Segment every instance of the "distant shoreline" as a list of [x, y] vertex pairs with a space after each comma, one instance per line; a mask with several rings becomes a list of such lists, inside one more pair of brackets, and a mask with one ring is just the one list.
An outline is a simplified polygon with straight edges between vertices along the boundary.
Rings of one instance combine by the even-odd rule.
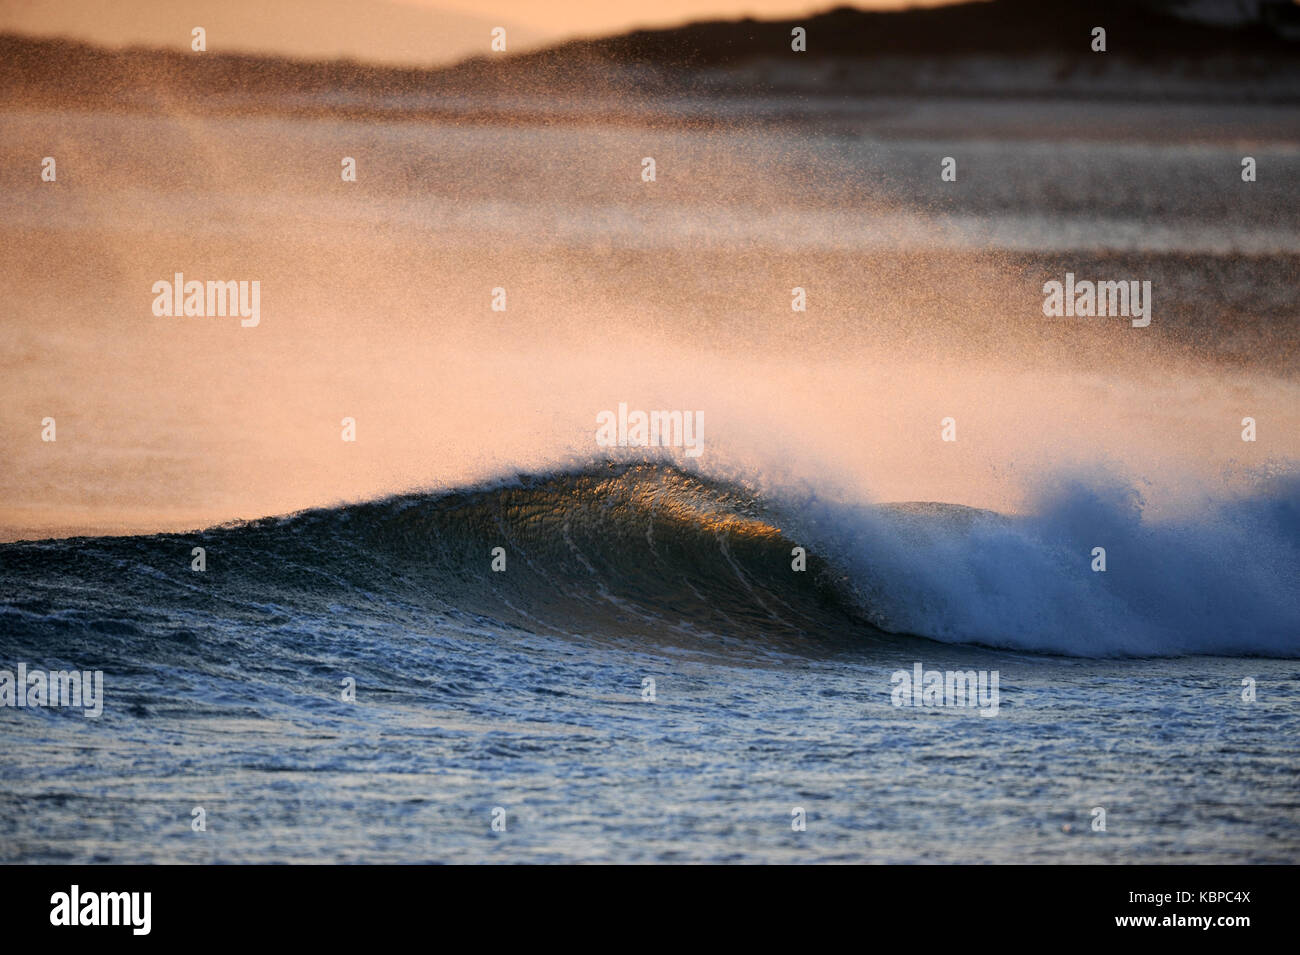
[[[634, 122], [691, 120], [680, 105], [693, 96], [715, 105], [782, 97], [802, 100], [824, 113], [836, 102], [888, 97], [1171, 104], [1199, 103], [1293, 105], [1300, 103], [1300, 6], [1266, 4], [1264, 20], [1219, 26], [1176, 18], [1154, 4], [1101, 0], [1084, 8], [1055, 9], [1026, 0], [996, 1], [883, 13], [842, 8], [797, 20], [716, 22], [563, 43], [537, 52], [471, 58], [453, 66], [407, 67], [339, 60], [309, 61], [271, 55], [176, 49], [108, 49], [70, 40], [0, 34], [0, 107], [79, 108], [279, 114], [471, 122], [619, 122], [632, 113]], [[1106, 53], [1092, 52], [1090, 40], [1094, 22], [1108, 29]], [[805, 29], [807, 52], [791, 51], [791, 31]], [[725, 109], [696, 110], [695, 121], [717, 123]], [[765, 121], [761, 110], [746, 121]]]

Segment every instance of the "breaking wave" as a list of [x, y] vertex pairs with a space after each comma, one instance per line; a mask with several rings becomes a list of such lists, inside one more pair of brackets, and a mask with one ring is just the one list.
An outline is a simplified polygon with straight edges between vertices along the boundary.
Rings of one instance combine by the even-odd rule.
[[[1194, 520], [1151, 520], [1133, 489], [1111, 482], [1060, 481], [1024, 513], [1009, 515], [945, 504], [845, 505], [809, 496], [767, 498], [743, 486], [658, 463], [604, 464], [445, 492], [412, 494], [177, 535], [79, 538], [0, 546], [0, 623], [12, 634], [81, 640], [89, 633], [127, 639], [200, 632], [209, 624], [293, 618], [309, 629], [311, 614], [344, 615], [357, 626], [446, 627], [483, 632], [504, 628], [590, 640], [652, 640], [685, 646], [744, 643], [761, 648], [816, 644], [852, 645], [913, 637], [1073, 656], [1300, 655], [1300, 477], [1282, 474], [1253, 496], [1205, 504]], [[1105, 549], [1105, 572], [1095, 570], [1098, 546]], [[205, 573], [191, 569], [201, 546]]]

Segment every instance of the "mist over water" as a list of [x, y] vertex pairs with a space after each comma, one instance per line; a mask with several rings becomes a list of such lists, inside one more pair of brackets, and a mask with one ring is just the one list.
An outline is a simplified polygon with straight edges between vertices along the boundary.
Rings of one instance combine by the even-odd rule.
[[[849, 502], [931, 500], [1017, 512], [1033, 506], [1057, 475], [1083, 472], [1139, 493], [1151, 513], [1195, 511], [1205, 496], [1250, 493], [1255, 471], [1290, 467], [1300, 429], [1294, 326], [1284, 286], [1242, 281], [1245, 269], [1294, 276], [1296, 199], [1272, 186], [1300, 169], [1291, 144], [1254, 144], [1271, 173], [1239, 202], [1225, 203], [1218, 179], [1232, 180], [1238, 147], [1160, 143], [1140, 163], [1114, 144], [891, 141], [778, 128], [691, 130], [463, 127], [246, 118], [7, 114], [6, 253], [15, 260], [6, 289], [18, 312], [5, 348], [10, 392], [22, 411], [6, 417], [5, 536], [171, 530], [425, 488], [446, 488], [520, 471], [544, 473], [593, 458], [596, 413], [618, 407], [701, 410], [706, 452], [688, 465], [774, 493], [806, 486]], [[1135, 330], [1122, 318], [1044, 318], [1041, 285], [1069, 271], [1083, 278], [1154, 278], [1153, 325]], [[151, 284], [180, 272], [188, 279], [259, 280], [263, 320], [253, 329], [225, 317], [153, 317]], [[1134, 251], [1135, 201], [1177, 223], [1184, 242], [1206, 228], [1238, 239], [1226, 247], [1166, 248], [1157, 229]], [[17, 156], [58, 152], [61, 181], [33, 184]], [[45, 413], [59, 419], [59, 444], [23, 440]], [[960, 154], [960, 179], [934, 188], [939, 157]], [[340, 156], [358, 159], [360, 182], [339, 181]], [[1041, 194], [1029, 227], [1011, 201]], [[1240, 441], [1242, 417], [1260, 421], [1261, 441]], [[809, 311], [790, 311], [792, 287], [807, 288]], [[342, 418], [358, 420], [357, 443], [339, 441]], [[940, 420], [952, 415], [959, 440], [940, 442]], [[492, 288], [507, 288], [507, 312], [489, 309]], [[652, 153], [661, 174], [641, 182], [640, 162]]]
[[[1005, 510], [1023, 509], [1059, 471], [1113, 469], [1154, 508], [1179, 507], [1229, 486], [1249, 488], [1253, 469], [1289, 467], [1299, 432], [1293, 313], [1285, 289], [1296, 263], [1295, 198], [1276, 187], [1300, 169], [1291, 144], [1252, 144], [1271, 174], [1230, 204], [1218, 180], [1234, 180], [1239, 147], [1160, 142], [1138, 166], [1131, 152], [1084, 140], [1057, 144], [890, 140], [765, 126], [691, 130], [469, 127], [222, 117], [5, 114], [4, 250], [15, 264], [3, 281], [16, 312], [3, 352], [15, 413], [5, 417], [4, 536], [178, 529], [423, 488], [436, 489], [519, 471], [544, 472], [595, 456], [595, 414], [625, 401], [633, 408], [702, 410], [707, 438], [699, 468], [772, 486], [807, 483], [854, 500], [932, 500]], [[1140, 330], [1120, 318], [1044, 318], [1041, 285], [1070, 271], [1082, 278], [1153, 280], [1154, 322]], [[188, 279], [260, 281], [262, 324], [248, 329], [225, 317], [154, 318], [151, 285], [179, 271]], [[34, 183], [17, 158], [40, 152], [60, 155], [59, 183]], [[1179, 244], [1127, 225], [1156, 210], [1178, 226]], [[60, 421], [56, 446], [23, 439], [46, 413]], [[940, 156], [959, 153], [960, 181], [934, 186]], [[360, 181], [340, 182], [341, 156], [358, 159]], [[1261, 422], [1258, 443], [1240, 441], [1242, 417]], [[341, 418], [358, 420], [358, 442], [339, 441]], [[957, 419], [957, 442], [938, 441], [941, 418]], [[790, 311], [792, 287], [807, 288], [809, 311]], [[658, 181], [641, 182], [640, 160], [655, 157]], [[507, 312], [490, 310], [492, 288], [507, 288]], [[1037, 194], [1032, 221], [1011, 203]]]
[[[5, 347], [10, 397], [2, 522], [7, 538], [176, 530], [412, 491], [449, 489], [519, 473], [556, 474], [630, 452], [595, 446], [596, 415], [620, 406], [701, 413], [702, 455], [667, 449], [648, 457], [747, 487], [777, 508], [790, 528], [813, 524], [809, 500], [854, 514], [879, 501], [932, 501], [1003, 511], [1012, 519], [964, 536], [943, 528], [912, 538], [878, 517], [841, 526], [820, 552], [857, 578], [877, 623], [891, 630], [1069, 653], [1294, 652], [1295, 527], [1272, 516], [1293, 503], [1300, 407], [1293, 308], [1281, 281], [1295, 273], [1296, 196], [1273, 185], [1300, 170], [1293, 144], [1266, 140], [1250, 147], [1271, 174], [1236, 202], [1223, 199], [1241, 147], [1164, 139], [1153, 144], [993, 142], [957, 122], [950, 142], [740, 125], [678, 130], [355, 123], [284, 118], [7, 113], [4, 212], [8, 296], [18, 311]], [[1153, 281], [1151, 326], [1134, 329], [1124, 317], [1045, 318], [1042, 285], [1069, 272], [1083, 278]], [[259, 281], [262, 319], [153, 316], [153, 282], [188, 279]], [[18, 155], [59, 153], [57, 185], [20, 178]], [[1124, 576], [1073, 575], [1094, 546], [1108, 546]], [[58, 418], [59, 442], [44, 445], [25, 433], [47, 413]], [[934, 185], [940, 157], [960, 155], [959, 181]], [[1181, 241], [1129, 225], [1156, 213]], [[341, 156], [357, 159], [359, 182], [340, 181]], [[808, 312], [790, 311], [793, 287], [806, 289]], [[1243, 417], [1258, 421], [1259, 441], [1241, 441]], [[343, 418], [357, 420], [357, 442], [339, 440]], [[494, 288], [506, 288], [507, 311], [489, 308]], [[940, 441], [941, 421], [953, 417], [957, 441]], [[647, 154], [659, 170], [654, 183], [639, 177]]]

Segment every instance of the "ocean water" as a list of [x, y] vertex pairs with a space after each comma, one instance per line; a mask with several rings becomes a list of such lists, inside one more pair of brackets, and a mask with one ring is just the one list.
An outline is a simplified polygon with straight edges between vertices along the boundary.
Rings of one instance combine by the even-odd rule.
[[[1177, 529], [1164, 531], [1183, 548], [1177, 575], [1160, 566], [1116, 594], [1080, 561], [1054, 557], [1043, 527], [935, 506], [840, 514], [842, 526], [856, 521], [858, 577], [810, 552], [806, 571], [792, 570], [792, 541], [769, 506], [738, 488], [704, 481], [671, 466], [617, 465], [446, 495], [419, 495], [188, 534], [10, 544], [1, 549], [3, 658], [105, 672], [103, 716], [93, 720], [72, 709], [2, 709], [4, 790], [0, 803], [4, 861], [223, 862], [736, 861], [1011, 862], [1294, 862], [1300, 842], [1295, 796], [1295, 749], [1300, 716], [1295, 488], [1235, 521], [1197, 556]], [[998, 671], [997, 709], [895, 705], [893, 673], [924, 669]], [[1210, 554], [1243, 530], [1280, 565], [1236, 569], [1261, 587], [1246, 595], [1234, 576], [1198, 598], [1218, 563]], [[885, 632], [922, 608], [939, 639]], [[999, 612], [1006, 615], [1000, 649], [969, 643]], [[1188, 602], [1165, 635], [1167, 587]], [[928, 579], [900, 557], [930, 547]], [[901, 595], [896, 611], [871, 600], [872, 590]], [[191, 570], [193, 547], [205, 547], [207, 570]], [[495, 546], [505, 548], [505, 571], [490, 569]], [[195, 807], [205, 811], [206, 832], [190, 829]], [[1278, 511], [1293, 522], [1266, 536]], [[1105, 809], [1105, 831], [1092, 830], [1096, 808]], [[1090, 519], [1119, 518], [1095, 505]]]
[[[1289, 112], [1242, 113], [1227, 135], [1189, 115], [1072, 104], [1034, 114], [1057, 125], [1006, 135], [1007, 107], [958, 104], [912, 104], [918, 119], [883, 129], [870, 114], [821, 132], [808, 123], [690, 128], [456, 125], [221, 116], [15, 112], [0, 115], [0, 240], [12, 265], [0, 277], [10, 316], [0, 350], [7, 412], [0, 421], [0, 669], [103, 671], [103, 712], [0, 705], [0, 862], [1296, 862], [1300, 857], [1300, 484], [1300, 414], [1294, 281], [1300, 259], [1297, 134]], [[597, 414], [620, 404], [703, 412], [704, 454], [604, 452], [592, 442]], [[1154, 281], [1154, 322], [1044, 319], [1041, 285], [1064, 275]], [[262, 324], [153, 316], [151, 283], [174, 275], [262, 282]], [[997, 674], [997, 708], [896, 705], [897, 679], [924, 671]], [[53, 150], [61, 180], [48, 190], [20, 169]], [[1239, 180], [1244, 150], [1260, 160], [1255, 189]], [[359, 158], [360, 181], [338, 182], [342, 155]], [[958, 157], [958, 184], [939, 182], [939, 159]], [[810, 312], [791, 313], [791, 286], [807, 287]], [[508, 313], [488, 309], [495, 286], [509, 287]], [[645, 155], [659, 157], [658, 182], [638, 178]], [[39, 441], [43, 416], [58, 418], [58, 442]], [[358, 441], [339, 441], [343, 417], [356, 419]], [[1245, 415], [1258, 420], [1258, 441], [1240, 440]], [[960, 440], [939, 439], [950, 414]]]

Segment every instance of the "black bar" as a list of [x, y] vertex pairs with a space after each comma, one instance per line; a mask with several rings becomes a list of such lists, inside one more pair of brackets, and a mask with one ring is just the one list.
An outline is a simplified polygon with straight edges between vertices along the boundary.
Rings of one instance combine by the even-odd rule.
[[[700, 919], [717, 930], [741, 930], [775, 919], [812, 938], [834, 924], [875, 945], [898, 932], [924, 946], [1016, 944], [1015, 939], [1073, 946], [1083, 940], [1128, 938], [1143, 945], [1203, 939], [1223, 946], [1290, 936], [1294, 870], [1288, 867], [1152, 866], [1116, 867], [871, 867], [835, 876], [771, 876], [754, 892], [755, 875], [732, 872], [705, 885], [691, 885], [696, 875], [684, 871], [598, 875], [588, 872], [548, 873], [544, 884], [519, 869], [508, 873], [463, 866], [454, 873], [422, 867], [236, 866], [222, 867], [3, 867], [5, 941], [69, 938], [172, 943], [200, 941], [206, 946], [250, 939], [299, 945], [375, 941], [375, 934], [444, 932], [455, 925], [495, 938], [503, 928], [551, 934], [561, 918], [575, 935], [588, 937], [600, 924], [623, 924], [629, 940], [646, 932], [672, 938]], [[98, 926], [51, 925], [59, 893], [68, 895], [75, 884], [84, 907], [87, 893], [149, 892], [149, 933], [137, 934], [131, 924]], [[1120, 924], [1120, 920], [1148, 917], [1153, 924]]]

